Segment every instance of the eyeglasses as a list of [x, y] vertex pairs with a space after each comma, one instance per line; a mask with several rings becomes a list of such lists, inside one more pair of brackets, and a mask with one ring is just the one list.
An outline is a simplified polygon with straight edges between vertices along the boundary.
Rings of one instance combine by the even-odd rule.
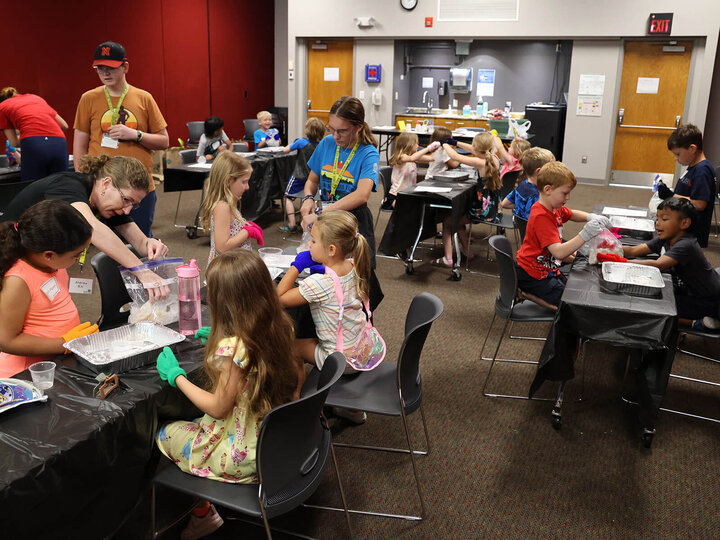
[[337, 129], [337, 130], [333, 128], [328, 125], [325, 129], [328, 132], [335, 136], [336, 135], [342, 137], [346, 135], [351, 132], [353, 128]]
[[99, 65], [97, 66], [93, 66], [94, 69], [99, 72], [106, 73], [114, 73], [120, 67], [116, 68], [112, 67], [103, 65]]
[[138, 209], [141, 203], [137, 203], [132, 199], [128, 197], [121, 191], [119, 187], [118, 187], [113, 184], [115, 188], [120, 193], [122, 202], [122, 208], [130, 207], [134, 210]]

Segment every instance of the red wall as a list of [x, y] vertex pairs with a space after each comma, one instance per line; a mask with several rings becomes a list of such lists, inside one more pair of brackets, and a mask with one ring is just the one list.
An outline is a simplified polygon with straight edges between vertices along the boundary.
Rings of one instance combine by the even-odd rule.
[[[273, 2], [257, 2], [245, 0], [124, 0], [120, 2], [77, 0], [62, 2], [55, 0], [29, 0], [13, 3], [12, 17], [4, 17], [0, 41], [0, 87], [14, 86], [22, 93], [35, 93], [47, 100], [72, 127], [77, 103], [82, 93], [101, 84], [91, 66], [95, 47], [103, 41], [112, 40], [125, 45], [129, 61], [128, 83], [151, 92], [168, 123], [171, 146], [177, 144], [177, 138], [187, 139], [186, 121], [201, 120], [212, 114], [223, 118], [227, 135], [238, 140], [243, 136], [243, 118], [255, 118], [257, 111], [273, 106], [274, 20]], [[67, 133], [69, 149], [72, 145], [72, 129]]]

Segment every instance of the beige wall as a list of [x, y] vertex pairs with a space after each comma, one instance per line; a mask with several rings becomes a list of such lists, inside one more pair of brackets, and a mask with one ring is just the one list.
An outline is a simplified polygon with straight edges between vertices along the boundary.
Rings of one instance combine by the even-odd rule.
[[[281, 0], [287, 3], [287, 56], [299, 65], [304, 64], [302, 38], [317, 37], [355, 37], [357, 50], [363, 51], [365, 40], [374, 40], [372, 62], [381, 62], [375, 58], [384, 55], [383, 42], [387, 44], [388, 58], [392, 59], [392, 39], [464, 38], [501, 39], [506, 38], [575, 39], [571, 69], [568, 122], [566, 128], [564, 158], [573, 167], [580, 164], [581, 155], [588, 155], [588, 164], [576, 169], [579, 177], [604, 182], [609, 177], [609, 160], [614, 132], [614, 111], [618, 89], [617, 78], [622, 64], [622, 39], [645, 36], [648, 15], [652, 12], [674, 12], [673, 38], [692, 38], [696, 40], [685, 118], [705, 127], [720, 26], [720, 3], [716, 0], [689, 0], [681, 4], [674, 0], [606, 0], [600, 5], [594, 0], [520, 0], [520, 20], [511, 22], [437, 22], [437, 1], [422, 0], [413, 12], [405, 12], [396, 0], [364, 0], [360, 2], [333, 0]], [[591, 122], [590, 130], [586, 118], [572, 118], [577, 100], [577, 77], [584, 69], [602, 65], [606, 78], [604, 113], [598, 122]], [[290, 117], [291, 136], [298, 136], [304, 121], [304, 99], [306, 84], [304, 70], [296, 69], [296, 81], [288, 81], [287, 94]], [[358, 16], [373, 16], [376, 20], [375, 27], [361, 30], [353, 19]], [[425, 16], [435, 17], [434, 28], [424, 28]], [[367, 62], [356, 57], [356, 71]], [[582, 152], [589, 148], [593, 149], [591, 156]]]
[[[355, 45], [353, 95], [360, 98], [365, 108], [366, 114], [366, 121], [371, 125], [383, 125], [394, 124], [393, 105], [393, 96], [394, 40], [390, 39], [378, 40], [358, 40]], [[382, 64], [382, 74], [380, 83], [365, 83], [365, 64]], [[373, 92], [377, 87], [380, 91], [382, 96], [382, 102], [380, 106], [373, 105], [371, 98]]]

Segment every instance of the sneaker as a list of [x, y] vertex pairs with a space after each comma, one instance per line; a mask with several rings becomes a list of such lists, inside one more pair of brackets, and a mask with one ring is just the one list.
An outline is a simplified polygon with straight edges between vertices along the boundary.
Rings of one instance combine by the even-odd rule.
[[710, 317], [705, 317], [702, 319], [694, 320], [692, 324], [692, 328], [699, 331], [713, 331], [720, 330], [720, 320]]
[[291, 234], [297, 233], [299, 229], [298, 226], [294, 226], [290, 227], [288, 225], [284, 225], [279, 227], [279, 230], [284, 233]]
[[355, 424], [361, 424], [365, 423], [367, 419], [367, 414], [363, 411], [357, 410], [338, 407], [334, 407], [333, 410], [334, 414], [339, 417], [344, 418]]
[[223, 520], [211, 503], [208, 513], [202, 517], [198, 517], [193, 513], [188, 524], [181, 534], [181, 540], [195, 540], [209, 535], [218, 529], [223, 525]]
[[440, 258], [429, 261], [431, 265], [444, 267], [451, 268], [453, 267], [453, 261], [451, 260], [446, 259], [444, 256]]

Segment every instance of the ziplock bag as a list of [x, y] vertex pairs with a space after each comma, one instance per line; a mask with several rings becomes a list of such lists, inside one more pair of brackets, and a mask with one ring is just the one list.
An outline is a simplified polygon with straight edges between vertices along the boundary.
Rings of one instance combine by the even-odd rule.
[[[118, 267], [128, 293], [132, 301], [130, 309], [129, 323], [144, 322], [154, 322], [162, 325], [166, 325], [178, 321], [178, 292], [176, 268], [185, 263], [181, 257], [168, 259], [149, 261], [142, 259], [143, 264], [132, 268]], [[153, 303], [149, 302], [149, 295], [143, 284], [139, 280], [135, 274], [143, 271], [150, 271], [156, 274], [161, 280], [160, 284], [168, 287], [170, 292], [167, 298]]]
[[623, 257], [623, 251], [621, 241], [616, 236], [606, 229], [589, 241], [589, 264], [598, 264], [597, 257], [598, 253], [611, 254], [615, 254]]

